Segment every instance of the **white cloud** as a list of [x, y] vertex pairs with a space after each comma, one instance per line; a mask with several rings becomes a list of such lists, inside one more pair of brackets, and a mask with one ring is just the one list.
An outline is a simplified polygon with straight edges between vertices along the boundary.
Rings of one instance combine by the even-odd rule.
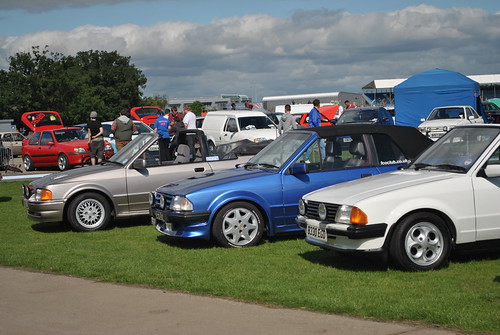
[[149, 27], [125, 25], [111, 27], [83, 26], [68, 32], [47, 31], [16, 37], [0, 38], [0, 67], [7, 68], [5, 59], [16, 52], [31, 50], [31, 45], [48, 46], [50, 50], [70, 55], [86, 49], [116, 51], [123, 56], [130, 56], [133, 63], [144, 72], [148, 79], [147, 95], [166, 94], [170, 97], [217, 95], [224, 92], [236, 92], [259, 97], [269, 95], [337, 91], [360, 91], [363, 85], [374, 79], [401, 78], [438, 67], [470, 75], [475, 74], [500, 73], [500, 14], [491, 14], [479, 9], [459, 8], [445, 10], [425, 5], [387, 13], [353, 14], [347, 12], [322, 10], [297, 12], [290, 18], [286, 19], [263, 15], [255, 15], [217, 19], [208, 24], [198, 24], [186, 22], [162, 22]]

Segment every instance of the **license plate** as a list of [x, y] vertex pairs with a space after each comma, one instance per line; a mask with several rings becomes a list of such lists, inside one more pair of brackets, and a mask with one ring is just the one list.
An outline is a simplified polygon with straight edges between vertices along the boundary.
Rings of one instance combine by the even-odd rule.
[[327, 242], [327, 236], [326, 229], [322, 229], [322, 228], [309, 225], [307, 225], [306, 233], [307, 237], [309, 237], [323, 241]]

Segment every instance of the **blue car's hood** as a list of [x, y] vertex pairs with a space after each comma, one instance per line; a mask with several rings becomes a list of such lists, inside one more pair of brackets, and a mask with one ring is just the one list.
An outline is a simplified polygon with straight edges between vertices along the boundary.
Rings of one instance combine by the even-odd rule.
[[276, 173], [276, 172], [268, 170], [249, 169], [241, 168], [235, 168], [237, 169], [224, 170], [176, 181], [162, 186], [157, 189], [159, 192], [178, 195], [186, 195], [197, 191], [201, 189], [206, 189], [243, 181], [247, 183], [252, 183], [252, 179]]

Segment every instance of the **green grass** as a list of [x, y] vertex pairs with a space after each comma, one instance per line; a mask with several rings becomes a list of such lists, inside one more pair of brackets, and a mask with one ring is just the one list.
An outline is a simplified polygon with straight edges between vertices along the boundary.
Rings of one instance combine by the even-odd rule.
[[268, 239], [260, 246], [244, 249], [223, 249], [207, 241], [173, 239], [159, 234], [149, 223], [148, 218], [119, 222], [108, 230], [89, 233], [75, 233], [62, 224], [41, 224], [28, 220], [21, 204], [21, 182], [1, 182], [0, 187], [0, 265], [25, 268], [92, 278], [100, 281], [140, 284], [151, 287], [223, 297], [272, 305], [363, 317], [379, 320], [412, 321], [425, 325], [437, 325], [466, 332], [500, 334], [500, 262], [498, 253], [454, 257], [449, 267], [442, 270], [422, 273], [411, 273], [394, 270], [381, 263], [367, 258], [339, 255], [334, 252], [321, 250], [304, 242], [300, 237]]

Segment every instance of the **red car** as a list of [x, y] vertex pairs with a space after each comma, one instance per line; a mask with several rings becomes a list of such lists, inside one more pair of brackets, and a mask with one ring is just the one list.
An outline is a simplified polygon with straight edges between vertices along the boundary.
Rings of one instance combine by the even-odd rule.
[[[58, 167], [61, 171], [66, 170], [75, 165], [82, 165], [90, 161], [90, 157], [88, 139], [84, 139], [87, 133], [78, 127], [66, 127], [62, 128], [38, 131], [34, 132], [28, 139], [24, 140], [22, 148], [23, 164], [26, 171], [30, 171], [40, 167]], [[107, 142], [105, 142], [105, 159], [109, 158], [114, 152], [112, 146]]]
[[35, 111], [29, 112], [23, 114], [21, 118], [22, 122], [32, 131], [40, 131], [48, 129], [54, 129], [63, 127], [63, 123], [61, 117], [59, 113], [55, 111]]
[[162, 110], [161, 108], [154, 106], [143, 106], [141, 107], [135, 107], [131, 108], [130, 113], [131, 117], [137, 121], [141, 121], [151, 127], [155, 124], [154, 123], [158, 116], [158, 112]]
[[[335, 117], [336, 113], [338, 112], [339, 106], [337, 105], [325, 105], [327, 106], [322, 106], [317, 109], [320, 111], [321, 117], [321, 126], [329, 126], [333, 125], [332, 121]], [[307, 128], [309, 124], [309, 111], [304, 113], [292, 113], [296, 118], [298, 124]]]

